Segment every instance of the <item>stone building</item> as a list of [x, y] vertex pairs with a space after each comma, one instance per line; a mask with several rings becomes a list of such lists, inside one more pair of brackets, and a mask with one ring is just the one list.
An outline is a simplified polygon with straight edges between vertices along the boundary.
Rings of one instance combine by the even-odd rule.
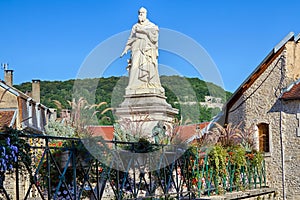
[[253, 122], [256, 126], [256, 133], [257, 147], [260, 151], [264, 152], [266, 164], [267, 178], [267, 185], [276, 189], [280, 199], [300, 199], [300, 121], [300, 42], [300, 35], [295, 37], [293, 33], [290, 33], [277, 45], [273, 49], [254, 71], [235, 92], [225, 106], [223, 118], [224, 124], [232, 123], [235, 124], [242, 122], [243, 126], [249, 127]]
[[[26, 133], [31, 133], [40, 134], [44, 133], [46, 124], [47, 124], [51, 114], [50, 109], [40, 103], [40, 80], [32, 80], [32, 91], [24, 93], [13, 87], [13, 70], [4, 70], [4, 81], [0, 80], [0, 131], [3, 131], [4, 127], [11, 127], [15, 129], [22, 130], [26, 131]], [[14, 177], [6, 176], [6, 181], [4, 182], [4, 186], [7, 192], [12, 195], [13, 199], [16, 199], [15, 193], [16, 189], [16, 182]], [[29, 180], [26, 175], [22, 174], [19, 178], [19, 193], [21, 198], [25, 196], [25, 192], [28, 188], [29, 184]], [[32, 139], [29, 141], [32, 143], [40, 142]], [[37, 152], [32, 152], [33, 154]], [[1, 200], [1, 194], [0, 197]]]
[[40, 103], [40, 80], [32, 80], [32, 90], [29, 95], [24, 93], [13, 87], [13, 70], [5, 70], [4, 81], [0, 81], [0, 125], [2, 129], [5, 126], [11, 127], [15, 128], [19, 130], [26, 130], [27, 132], [36, 133], [40, 134], [44, 132], [44, 127], [47, 123], [51, 113], [49, 109], [45, 106]]
[[205, 102], [200, 102], [201, 107], [202, 106], [206, 106], [208, 108], [219, 108], [221, 110], [224, 105], [222, 102], [222, 98], [210, 96], [205, 96]]

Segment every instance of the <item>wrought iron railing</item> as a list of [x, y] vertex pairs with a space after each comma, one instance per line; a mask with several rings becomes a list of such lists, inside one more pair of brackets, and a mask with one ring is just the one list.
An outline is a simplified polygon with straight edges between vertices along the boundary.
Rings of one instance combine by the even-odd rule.
[[[236, 171], [235, 164], [228, 161], [227, 165], [222, 177], [215, 170], [210, 167], [209, 158], [206, 153], [194, 153], [180, 146], [153, 145], [156, 153], [149, 156], [143, 156], [145, 151], [149, 151], [149, 146], [141, 146], [136, 143], [112, 141], [104, 141], [109, 150], [100, 152], [100, 156], [107, 157], [104, 163], [102, 159], [95, 159], [99, 154], [95, 156], [93, 152], [92, 153], [83, 148], [77, 148], [85, 142], [77, 138], [72, 138], [56, 137], [41, 135], [23, 135], [22, 137], [27, 139], [32, 151], [32, 161], [31, 172], [20, 174], [17, 168], [13, 178], [6, 177], [4, 184], [0, 184], [0, 189], [2, 198], [11, 199], [30, 199], [34, 197], [40, 199], [106, 199], [132, 199], [141, 198], [154, 199], [161, 198], [165, 199], [172, 198], [178, 199], [185, 198], [190, 199], [206, 195], [220, 194], [228, 192], [265, 187], [266, 181], [264, 162], [260, 165], [254, 165], [248, 158], [246, 165], [239, 169], [238, 178]], [[20, 187], [20, 177], [28, 177], [26, 187]], [[14, 186], [12, 190], [7, 189], [9, 184]], [[97, 140], [95, 144], [100, 144]]]

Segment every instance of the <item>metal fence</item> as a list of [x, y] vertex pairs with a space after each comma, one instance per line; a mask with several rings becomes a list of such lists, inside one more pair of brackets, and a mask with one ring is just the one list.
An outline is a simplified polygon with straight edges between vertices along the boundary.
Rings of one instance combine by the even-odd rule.
[[[97, 155], [86, 150], [84, 142], [77, 138], [54, 137], [42, 135], [22, 135], [30, 143], [32, 162], [31, 171], [21, 172], [16, 168], [13, 177], [6, 175], [0, 176], [0, 190], [2, 198], [11, 199], [100, 199], [175, 199], [193, 199], [199, 197], [235, 191], [265, 187], [266, 181], [264, 162], [260, 165], [255, 164], [247, 157], [247, 164], [238, 169], [235, 164], [228, 160], [226, 168], [222, 175], [211, 167], [208, 155], [198, 149], [188, 150], [181, 146], [154, 145], [155, 154], [148, 156], [143, 156], [145, 152], [152, 151], [153, 146], [146, 144], [112, 141], [105, 141], [106, 148], [110, 151], [100, 150]], [[99, 156], [106, 158], [105, 163]], [[97, 140], [93, 145], [100, 145]]]

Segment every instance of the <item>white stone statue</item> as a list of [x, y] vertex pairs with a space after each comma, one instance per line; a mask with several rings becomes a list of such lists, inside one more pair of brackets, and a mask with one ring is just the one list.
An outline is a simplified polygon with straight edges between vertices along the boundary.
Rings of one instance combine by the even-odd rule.
[[137, 94], [145, 92], [146, 93], [158, 93], [163, 94], [164, 90], [161, 86], [158, 71], [158, 34], [159, 30], [158, 27], [147, 19], [147, 10], [143, 7], [138, 10], [138, 22], [132, 28], [131, 33], [126, 44], [125, 48], [120, 57], [126, 54], [130, 49], [131, 53], [131, 57], [129, 61], [128, 60], [129, 80], [128, 86], [126, 89], [126, 94]]

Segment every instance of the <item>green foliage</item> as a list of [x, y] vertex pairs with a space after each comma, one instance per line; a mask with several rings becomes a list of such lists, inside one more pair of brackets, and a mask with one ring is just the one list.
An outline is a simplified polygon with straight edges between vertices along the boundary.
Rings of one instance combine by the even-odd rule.
[[125, 129], [122, 129], [122, 128], [119, 123], [115, 123], [114, 126], [114, 140], [118, 141], [129, 142], [137, 142], [139, 138], [139, 135], [132, 134], [131, 131], [125, 131]]
[[199, 108], [200, 112], [199, 113], [199, 122], [205, 122], [209, 121], [221, 111], [220, 108], [209, 108], [205, 106], [201, 106], [200, 104]]
[[136, 142], [133, 144], [129, 146], [127, 150], [129, 150], [136, 153], [147, 153], [157, 151], [161, 147], [157, 145], [152, 143], [148, 140], [145, 138], [139, 138], [138, 142]]
[[236, 170], [240, 170], [242, 166], [245, 166], [246, 164], [246, 158], [245, 156], [246, 152], [244, 148], [242, 146], [238, 145], [237, 146], [233, 146], [228, 148], [229, 153], [232, 153], [228, 155], [230, 155], [230, 160], [232, 164], [233, 162], [236, 166]]
[[226, 175], [226, 167], [227, 163], [226, 160], [227, 154], [226, 149], [225, 149], [220, 145], [215, 145], [208, 151], [209, 159], [209, 163], [211, 167], [211, 169], [213, 169], [218, 177], [221, 179], [222, 178]]
[[247, 159], [250, 161], [251, 166], [256, 167], [258, 170], [260, 174], [261, 172], [261, 171], [263, 164], [264, 158], [262, 153], [260, 152], [253, 151], [246, 154]]
[[[107, 78], [99, 78], [74, 80], [60, 81], [41, 81], [41, 103], [50, 108], [56, 108], [59, 114], [61, 109], [53, 102], [55, 100], [60, 102], [62, 108], [70, 109], [71, 105], [69, 103], [77, 92], [80, 96], [74, 98], [79, 98], [83, 96], [89, 104], [97, 104], [101, 102], [107, 102], [106, 108], [118, 106], [124, 99], [125, 89], [128, 83], [128, 77], [115, 77], [114, 76]], [[219, 109], [215, 109], [203, 107], [198, 104], [187, 106], [181, 102], [204, 102], [205, 96], [208, 95], [221, 98], [223, 103], [228, 99], [231, 93], [223, 90], [222, 88], [212, 83], [208, 83], [197, 78], [191, 78], [176, 76], [161, 76], [161, 81], [162, 85], [165, 89], [165, 93], [167, 98], [167, 102], [171, 104], [175, 108], [179, 109], [181, 113], [177, 116], [178, 120], [182, 117], [184, 121], [189, 119], [193, 123], [209, 121], [219, 112]], [[111, 110], [102, 115], [98, 114], [97, 115], [99, 119], [99, 124], [104, 125], [111, 125], [115, 122]], [[31, 82], [27, 82], [14, 86], [22, 92], [31, 91]], [[80, 93], [73, 87], [75, 83], [80, 86]], [[93, 85], [97, 85], [96, 89]]]
[[264, 157], [263, 156], [261, 152], [256, 152], [253, 160], [253, 164], [260, 169], [263, 164]]
[[55, 121], [50, 120], [46, 126], [45, 125], [45, 130], [47, 134], [47, 135], [51, 136], [68, 137], [76, 137], [75, 132], [75, 128], [70, 126], [70, 125]]
[[[114, 147], [117, 149], [122, 149], [127, 150], [138, 153], [144, 153], [151, 152], [155, 151], [159, 149], [159, 145], [156, 144], [149, 141], [149, 138], [146, 138], [139, 134], [135, 134], [134, 130], [132, 131], [131, 127], [126, 126], [126, 121], [125, 123], [119, 122], [121, 123], [115, 123], [114, 126], [114, 140], [117, 141], [126, 142], [123, 144], [117, 144], [119, 145]], [[139, 133], [139, 131], [136, 132]]]

